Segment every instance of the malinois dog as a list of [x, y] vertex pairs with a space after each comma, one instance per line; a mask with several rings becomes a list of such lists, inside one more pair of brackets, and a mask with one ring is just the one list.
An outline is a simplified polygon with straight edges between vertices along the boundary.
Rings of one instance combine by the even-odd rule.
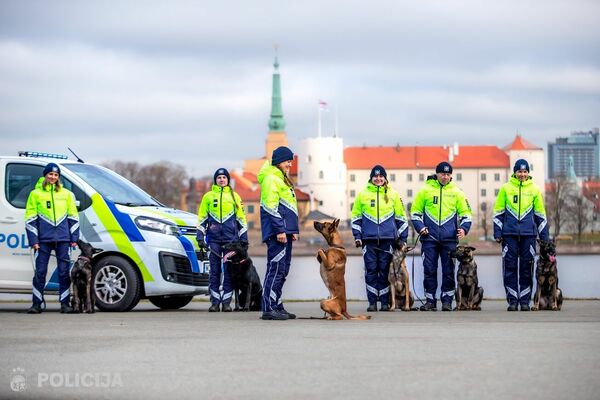
[[478, 286], [477, 264], [474, 260], [473, 252], [476, 250], [474, 247], [461, 245], [451, 252], [451, 257], [458, 259], [459, 263], [457, 274], [457, 287], [455, 296], [456, 300], [456, 310], [473, 310], [480, 311], [484, 292], [483, 288]]
[[341, 236], [337, 230], [340, 220], [336, 219], [332, 222], [322, 222], [314, 221], [314, 228], [323, 235], [330, 248], [326, 250], [320, 248], [317, 253], [317, 259], [320, 264], [320, 273], [325, 285], [329, 291], [330, 297], [320, 302], [321, 309], [327, 314], [327, 320], [342, 320], [344, 316], [348, 319], [368, 320], [370, 316], [361, 315], [353, 316], [348, 314], [346, 300], [345, 280], [344, 276], [347, 257], [345, 248]]
[[534, 311], [551, 309], [557, 311], [561, 309], [563, 300], [562, 290], [558, 286], [558, 277], [556, 257], [556, 245], [554, 241], [542, 241], [538, 240], [540, 247], [540, 256], [538, 260], [536, 271], [537, 288], [534, 297], [534, 303], [532, 309]]
[[[393, 251], [389, 269], [388, 280], [390, 284], [391, 306], [391, 311], [395, 311], [396, 308], [400, 308], [404, 311], [410, 311], [414, 304], [414, 297], [410, 291], [409, 278], [406, 263], [406, 255], [413, 249], [404, 243], [398, 243], [397, 248]], [[397, 297], [399, 301], [395, 301]]]

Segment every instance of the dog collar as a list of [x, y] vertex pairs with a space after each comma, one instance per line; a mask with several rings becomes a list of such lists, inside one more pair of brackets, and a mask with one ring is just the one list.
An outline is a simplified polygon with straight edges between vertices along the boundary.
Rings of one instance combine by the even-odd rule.
[[335, 248], [345, 250], [345, 247], [341, 245], [340, 245], [333, 244], [329, 246]]
[[89, 262], [92, 260], [88, 257], [84, 256], [79, 256], [78, 259], [81, 259], [85, 261]]

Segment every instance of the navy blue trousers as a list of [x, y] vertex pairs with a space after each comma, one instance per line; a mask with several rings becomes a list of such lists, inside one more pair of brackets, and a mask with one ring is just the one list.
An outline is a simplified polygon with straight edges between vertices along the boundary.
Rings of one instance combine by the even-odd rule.
[[282, 290], [290, 269], [292, 252], [292, 234], [287, 234], [287, 243], [281, 243], [277, 241], [276, 236], [272, 236], [266, 241], [267, 249], [267, 265], [264, 284], [262, 303], [262, 308], [263, 312], [268, 312], [274, 310], [283, 310], [283, 305], [281, 304]]
[[370, 304], [376, 304], [379, 300], [383, 306], [385, 304], [390, 305], [389, 284], [388, 278], [389, 270], [389, 266], [392, 258], [393, 244], [394, 240], [381, 240], [377, 241], [363, 240], [363, 256], [365, 267], [365, 278], [367, 298]]
[[33, 285], [32, 289], [33, 295], [33, 304], [39, 305], [44, 301], [43, 297], [49, 260], [52, 251], [54, 250], [57, 260], [57, 264], [59, 280], [59, 299], [61, 304], [70, 304], [70, 272], [69, 268], [70, 260], [70, 242], [43, 242], [39, 243], [40, 247], [35, 256], [35, 273], [33, 279]]
[[210, 300], [212, 304], [218, 304], [222, 303], [227, 304], [231, 302], [233, 291], [231, 281], [229, 262], [223, 264], [223, 269], [221, 266], [223, 251], [222, 249], [223, 243], [209, 242], [210, 252], [209, 259], [210, 265], [209, 282]]
[[503, 248], [502, 252], [503, 262], [503, 275], [507, 301], [510, 305], [519, 303], [525, 305], [529, 304], [531, 297], [533, 282], [533, 271], [536, 252], [536, 236], [503, 236]]
[[428, 302], [436, 304], [436, 296], [438, 284], [437, 278], [438, 262], [438, 258], [441, 262], [442, 272], [441, 296], [442, 303], [452, 303], [455, 292], [454, 260], [450, 257], [449, 253], [456, 248], [456, 242], [438, 242], [431, 240], [422, 241], [422, 253], [424, 272], [424, 279], [423, 281], [425, 296]]

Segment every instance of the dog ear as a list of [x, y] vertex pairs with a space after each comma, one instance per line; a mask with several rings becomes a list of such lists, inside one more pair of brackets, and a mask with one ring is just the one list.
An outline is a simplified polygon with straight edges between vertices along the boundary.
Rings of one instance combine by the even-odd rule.
[[92, 249], [92, 253], [94, 254], [99, 253], [104, 251], [103, 249], [99, 248], [97, 248], [93, 247]]
[[243, 242], [242, 240], [241, 245], [244, 249], [244, 250], [248, 250], [249, 246], [249, 243], [247, 242]]
[[475, 251], [477, 249], [475, 247], [469, 246], [467, 248], [472, 251]]
[[339, 225], [340, 220], [339, 219], [335, 219], [333, 222], [333, 225], [335, 229], [337, 229]]

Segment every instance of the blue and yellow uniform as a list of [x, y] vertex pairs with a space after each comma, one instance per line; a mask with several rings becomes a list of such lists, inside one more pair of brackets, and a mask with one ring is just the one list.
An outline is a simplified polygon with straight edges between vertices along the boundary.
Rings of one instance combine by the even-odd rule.
[[211, 191], [206, 193], [203, 197], [198, 210], [198, 229], [197, 238], [200, 245], [208, 244], [210, 251], [209, 259], [210, 263], [209, 285], [210, 299], [213, 305], [223, 304], [225, 308], [230, 304], [233, 292], [229, 267], [229, 263], [223, 263], [223, 272], [221, 266], [221, 262], [223, 255], [222, 246], [233, 241], [241, 241], [248, 242], [247, 233], [247, 224], [242, 201], [239, 195], [233, 191], [229, 184], [229, 172], [222, 167], [215, 172], [215, 183], [217, 176], [222, 175], [228, 177], [227, 186], [221, 186], [213, 184]]
[[[386, 184], [379, 187], [370, 181], [365, 188], [358, 195], [352, 208], [351, 218], [352, 222], [352, 231], [354, 238], [362, 244], [362, 248], [365, 267], [365, 280], [367, 296], [371, 310], [375, 308], [377, 301], [381, 302], [382, 309], [389, 307], [389, 287], [388, 278], [389, 266], [392, 256], [392, 249], [397, 238], [406, 243], [408, 232], [408, 223], [402, 201], [398, 193]], [[378, 165], [373, 168], [371, 174], [371, 180], [375, 175], [380, 175], [387, 179], [387, 175], [384, 168]]]
[[[26, 203], [25, 224], [28, 241], [30, 246], [39, 245], [39, 249], [36, 253], [35, 260], [35, 273], [33, 279], [33, 306], [39, 306], [44, 300], [43, 296], [49, 259], [52, 250], [55, 251], [59, 276], [59, 299], [62, 305], [69, 305], [70, 299], [70, 279], [69, 274], [70, 252], [70, 245], [79, 239], [79, 218], [73, 193], [57, 184], [44, 184], [45, 177], [40, 177], [34, 189], [30, 194]], [[48, 172], [56, 172], [60, 174], [60, 170], [56, 164], [50, 162], [44, 171], [45, 176]]]
[[[293, 235], [299, 233], [298, 214], [297, 202], [294, 187], [281, 169], [276, 165], [293, 159], [293, 153], [286, 147], [280, 147], [274, 150], [271, 164], [267, 161], [260, 170], [257, 179], [261, 186], [260, 215], [261, 219], [262, 239], [267, 246], [267, 269], [265, 274], [262, 305], [263, 319], [288, 319], [290, 315], [284, 308], [281, 302], [282, 290], [291, 265]], [[277, 234], [286, 234], [287, 243], [282, 243], [277, 240]]]
[[[455, 292], [454, 263], [448, 254], [457, 246], [457, 231], [461, 227], [467, 235], [472, 223], [471, 209], [463, 192], [451, 181], [445, 185], [441, 184], [436, 175], [432, 175], [427, 178], [425, 186], [419, 191], [411, 208], [411, 218], [416, 232], [420, 232], [426, 227], [429, 233], [421, 237], [424, 272], [424, 290], [427, 301], [432, 306], [436, 305], [438, 259], [441, 259], [442, 269], [441, 301], [446, 305], [451, 304]], [[451, 174], [452, 170], [448, 163], [439, 163], [437, 170]], [[444, 171], [444, 167], [449, 167], [449, 171]]]
[[[494, 239], [502, 242], [503, 272], [505, 289], [508, 303], [514, 307], [519, 303], [522, 308], [528, 309], [531, 296], [533, 281], [533, 266], [536, 253], [536, 236], [545, 241], [549, 239], [548, 227], [543, 199], [540, 189], [533, 182], [529, 175], [525, 181], [520, 181], [514, 173], [507, 183], [502, 186], [497, 196], [494, 208]], [[529, 164], [524, 160], [517, 160], [514, 169], [515, 173], [519, 170], [529, 170]]]

